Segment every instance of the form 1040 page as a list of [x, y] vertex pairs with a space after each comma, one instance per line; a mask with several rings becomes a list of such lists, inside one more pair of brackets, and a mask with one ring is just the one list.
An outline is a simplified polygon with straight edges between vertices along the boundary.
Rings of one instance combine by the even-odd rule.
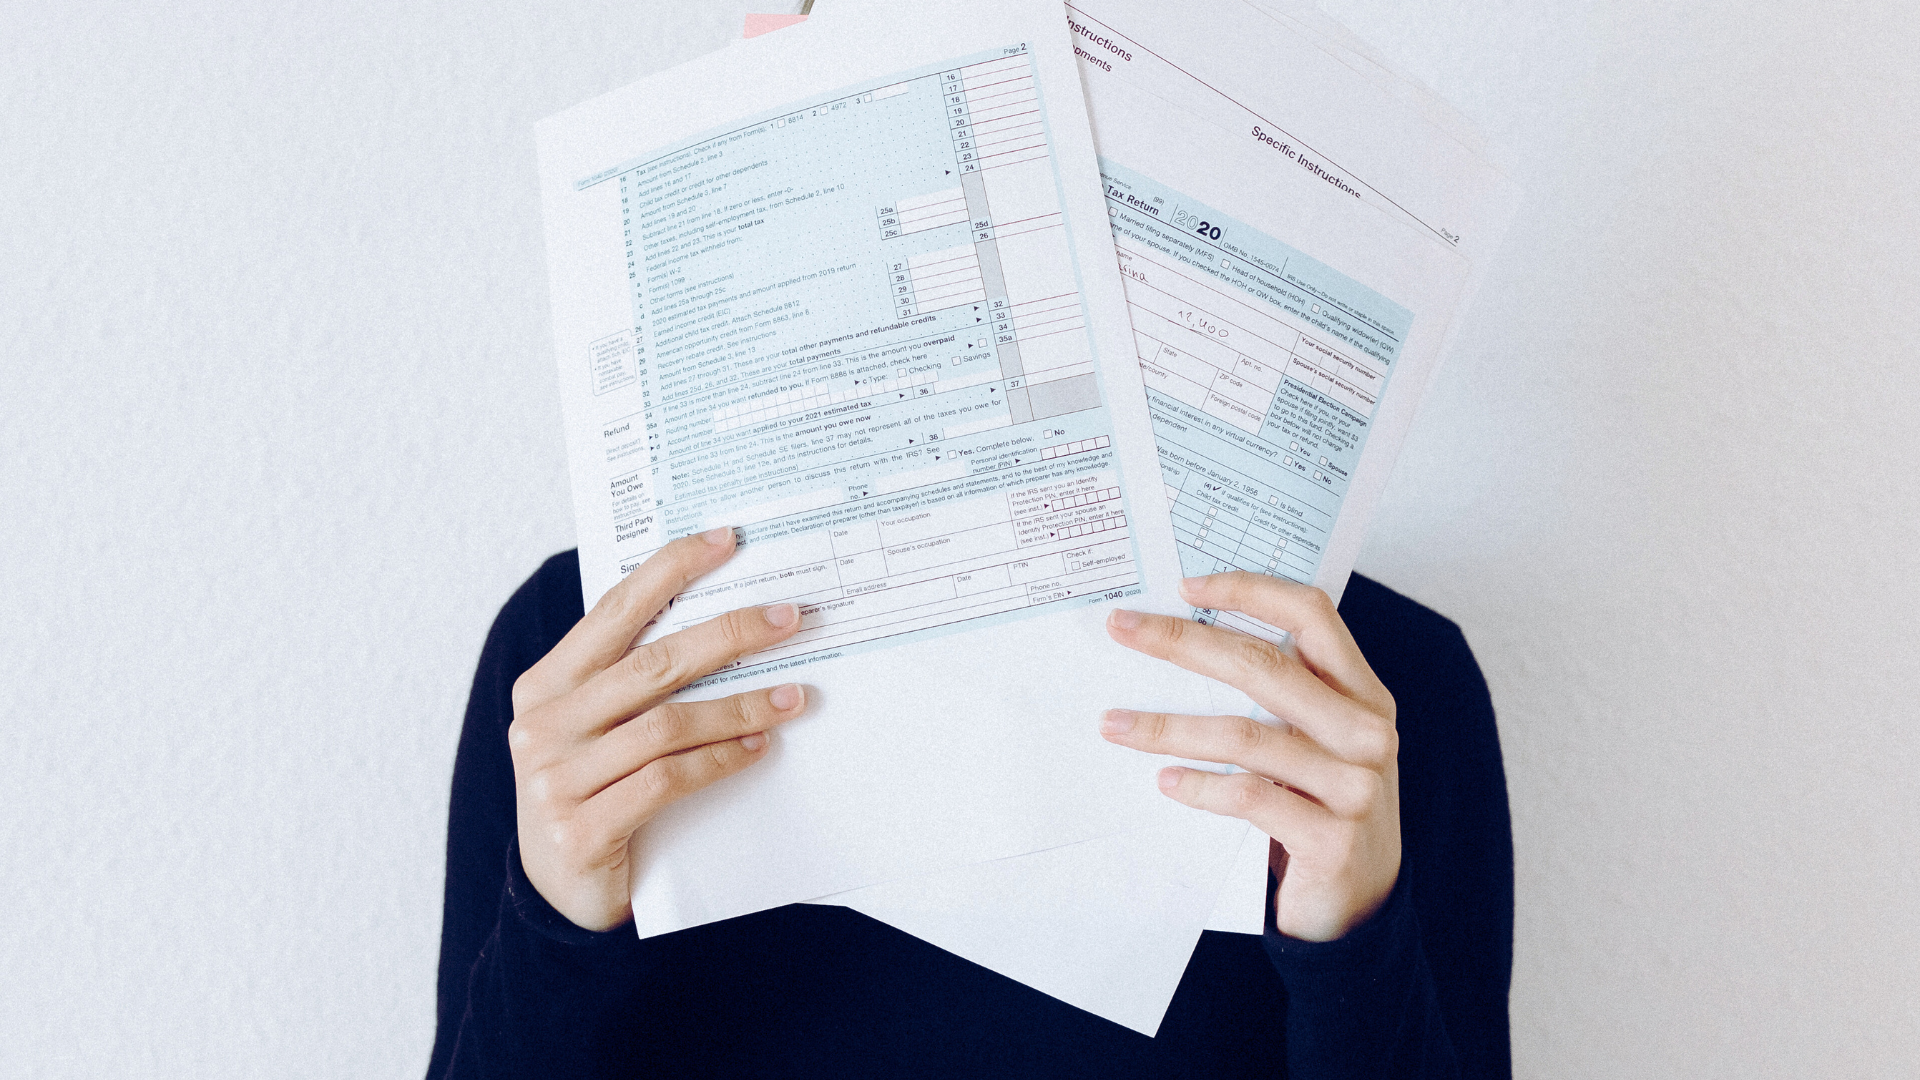
[[587, 180], [617, 186], [634, 327], [615, 335], [601, 386], [638, 388], [632, 412], [602, 422], [615, 542], [625, 572], [656, 538], [735, 524], [743, 550], [729, 566], [678, 599], [659, 631], [683, 627], [768, 593], [804, 605], [802, 632], [752, 665], [876, 645], [896, 636], [992, 617], [1020, 617], [1043, 605], [1127, 596], [1141, 580], [1080, 289], [1067, 247], [1055, 165], [1028, 49], [1013, 45], [803, 103]]
[[[773, 37], [744, 43], [547, 120], [540, 133], [557, 346], [586, 597], [590, 603], [667, 538], [722, 525], [738, 528], [737, 556], [681, 595], [649, 633], [665, 634], [738, 606], [793, 601], [802, 610], [801, 632], [692, 688], [703, 697], [800, 678], [817, 688], [822, 722], [786, 727], [773, 765], [677, 805], [650, 826], [644, 860], [680, 850], [680, 862], [637, 880], [664, 893], [635, 899], [645, 934], [971, 859], [993, 858], [1151, 824], [1179, 809], [1154, 805], [1150, 760], [1087, 738], [1089, 718], [1109, 704], [1188, 706], [1207, 692], [1196, 675], [1134, 662], [1103, 634], [1104, 611], [1115, 604], [1176, 614], [1178, 566], [1073, 56], [1055, 9], [1006, 1], [924, 14], [907, 33], [890, 5], [847, 2]], [[745, 832], [757, 811], [858, 828], [822, 852], [767, 853]], [[767, 893], [764, 857], [793, 863], [784, 893]], [[962, 733], [941, 718], [957, 701], [980, 730]], [[851, 771], [868, 778], [856, 791], [809, 778]], [[905, 768], [930, 756], [947, 764], [934, 775]]]

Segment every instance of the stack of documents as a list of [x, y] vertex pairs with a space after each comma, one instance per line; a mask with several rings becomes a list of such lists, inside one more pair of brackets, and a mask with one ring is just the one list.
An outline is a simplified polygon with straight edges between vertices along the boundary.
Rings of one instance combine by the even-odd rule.
[[1306, 8], [1221, 3], [1199, 22], [1146, 0], [994, 1], [906, 10], [879, 0], [834, 0], [809, 18], [578, 106], [539, 127], [556, 339], [587, 604], [670, 537], [725, 524], [740, 532], [737, 557], [682, 595], [648, 634], [667, 633], [742, 604], [799, 603], [804, 629], [785, 644], [693, 685], [684, 696], [713, 697], [794, 680], [810, 686], [810, 715], [783, 728], [765, 763], [670, 808], [635, 837], [633, 907], [643, 937], [804, 900], [847, 905], [1116, 1023], [1154, 1034], [1202, 929], [1260, 932], [1268, 841], [1239, 821], [1188, 810], [1157, 792], [1158, 761], [1098, 738], [1104, 708], [1256, 714], [1238, 692], [1120, 649], [1103, 632], [1113, 606], [1198, 618], [1283, 642], [1281, 632], [1234, 613], [1191, 610], [1175, 593], [1179, 577], [1236, 568], [1314, 583], [1338, 597], [1416, 404], [1513, 209], [1515, 193], [1463, 122]]

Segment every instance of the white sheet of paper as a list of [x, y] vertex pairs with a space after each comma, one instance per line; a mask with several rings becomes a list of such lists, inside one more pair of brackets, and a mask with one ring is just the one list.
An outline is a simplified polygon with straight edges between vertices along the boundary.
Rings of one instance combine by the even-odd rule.
[[1206, 930], [1255, 935], [1263, 933], [1266, 919], [1266, 890], [1269, 874], [1271, 839], [1257, 828], [1249, 828], [1243, 835], [1232, 864], [1223, 879], [1213, 907], [1203, 924]]
[[[1234, 866], [1249, 830], [1244, 821], [1210, 817], [1087, 841], [1046, 852], [979, 864], [925, 878], [899, 880], [814, 902], [844, 904], [1060, 1000], [1151, 1037], [1156, 1034], [1229, 869]], [[1027, 864], [1044, 855], [1044, 873]]]
[[740, 554], [677, 599], [653, 633], [735, 606], [791, 600], [802, 605], [802, 634], [686, 691], [701, 698], [798, 680], [810, 685], [810, 714], [780, 729], [764, 763], [671, 806], [636, 835], [634, 910], [642, 937], [877, 882], [1182, 820], [1151, 783], [1156, 762], [1103, 742], [1093, 731], [1098, 710], [1116, 702], [1163, 708], [1205, 694], [1204, 681], [1122, 651], [1103, 632], [1111, 606], [1177, 613], [1177, 564], [1074, 61], [1056, 8], [1003, 0], [918, 12], [912, 24], [879, 0], [842, 0], [805, 23], [669, 70], [543, 121], [538, 131], [556, 340], [586, 599], [590, 604], [667, 537], [724, 524], [741, 529]]
[[1358, 75], [1374, 84], [1381, 92], [1415, 110], [1434, 128], [1447, 134], [1474, 155], [1505, 170], [1504, 148], [1490, 142], [1458, 108], [1423, 84], [1392, 68], [1391, 64], [1374, 46], [1325, 13], [1315, 0], [1245, 0], [1291, 31], [1315, 39], [1318, 45]]
[[[1374, 360], [1390, 377], [1370, 408], [1347, 388], [1328, 405], [1363, 423], [1361, 444], [1344, 462], [1277, 446], [1272, 425], [1243, 423], [1241, 432], [1295, 469], [1290, 485], [1249, 466], [1225, 477], [1197, 469], [1169, 469], [1183, 564], [1189, 574], [1236, 568], [1287, 574], [1340, 596], [1374, 503], [1455, 321], [1512, 215], [1518, 192], [1485, 158], [1450, 111], [1298, 21], [1279, 20], [1243, 4], [1224, 4], [1200, 22], [1143, 0], [1080, 0], [1068, 7], [1102, 159], [1127, 187], [1107, 190], [1116, 214], [1131, 209], [1136, 224], [1117, 229], [1142, 364], [1149, 368], [1148, 386], [1193, 413], [1244, 422], [1249, 403], [1233, 363], [1266, 359], [1278, 330], [1331, 333], [1314, 303], [1369, 298], [1403, 312], [1397, 344], [1384, 356], [1333, 355], [1333, 362]], [[1132, 867], [1160, 863], [1175, 872], [1185, 838], [1171, 830], [1132, 836], [1124, 853], [1089, 845], [1030, 854], [995, 866], [1003, 890], [987, 895], [944, 874], [921, 879], [910, 909], [895, 899], [906, 887], [833, 898], [893, 923], [983, 964], [998, 953], [991, 926], [1047, 918], [1063, 943], [1079, 913], [1037, 908], [1023, 898], [1060, 892], [1059, 875], [1090, 874], [1151, 889]], [[1248, 833], [1205, 928], [1256, 935], [1264, 927], [1268, 841]], [[1295, 249], [1335, 277], [1294, 285], [1340, 285], [1343, 295], [1310, 298], [1303, 312], [1231, 290], [1263, 269], [1257, 259], [1273, 244]], [[1303, 519], [1313, 505], [1301, 477], [1335, 498], [1321, 528], [1282, 538], [1311, 546], [1312, 562], [1288, 561], [1283, 549], [1250, 547], [1247, 537], [1263, 532], [1261, 498], [1294, 503]], [[1106, 964], [1145, 973], [1166, 954], [1117, 935], [1092, 945], [1113, 954]], [[1154, 219], [1190, 234], [1228, 222], [1221, 235], [1176, 253], [1145, 229], [1149, 206], [1162, 210]], [[1033, 969], [1085, 960], [1078, 942], [1024, 958]], [[1268, 717], [1239, 694], [1218, 687], [1213, 710]], [[1196, 613], [1273, 640], [1281, 635], [1251, 619]], [[1257, 348], [1226, 348], [1208, 325], [1260, 338]], [[1096, 890], [1111, 917], [1135, 902], [1125, 889]], [[1196, 359], [1214, 368], [1215, 385], [1195, 385]], [[1320, 356], [1353, 350], [1353, 341], [1335, 341]], [[1163, 456], [1182, 450], [1177, 435], [1161, 444]], [[1074, 988], [1083, 1000], [1096, 1000], [1097, 988]], [[1152, 971], [1154, 984], [1172, 988], [1163, 971]], [[1238, 510], [1238, 529], [1220, 528]]]

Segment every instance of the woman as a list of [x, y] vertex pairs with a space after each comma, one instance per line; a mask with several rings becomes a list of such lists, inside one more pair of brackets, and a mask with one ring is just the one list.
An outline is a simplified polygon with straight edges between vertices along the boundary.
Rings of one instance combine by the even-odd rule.
[[630, 651], [630, 643], [673, 596], [732, 556], [731, 529], [671, 541], [582, 616], [576, 557], [556, 556], [502, 610], [482, 656], [455, 766], [437, 1036], [429, 1076], [1448, 1076], [1507, 1075], [1506, 991], [1511, 949], [1511, 861], [1503, 775], [1485, 687], [1456, 627], [1359, 576], [1338, 613], [1319, 589], [1243, 572], [1186, 580], [1182, 595], [1197, 607], [1242, 611], [1293, 633], [1299, 658], [1243, 634], [1174, 618], [1115, 610], [1107, 626], [1116, 643], [1235, 686], [1289, 724], [1271, 729], [1244, 719], [1107, 711], [1097, 736], [1146, 752], [1236, 764], [1243, 774], [1162, 769], [1161, 791], [1195, 809], [1245, 818], [1274, 839], [1269, 927], [1263, 939], [1207, 933], [1154, 1040], [1076, 1010], [843, 908], [798, 905], [641, 941], [630, 930], [628, 837], [667, 804], [759, 761], [779, 724], [806, 711], [805, 688], [791, 684], [703, 702], [666, 702], [679, 687], [796, 633], [801, 619], [792, 604], [738, 610]]

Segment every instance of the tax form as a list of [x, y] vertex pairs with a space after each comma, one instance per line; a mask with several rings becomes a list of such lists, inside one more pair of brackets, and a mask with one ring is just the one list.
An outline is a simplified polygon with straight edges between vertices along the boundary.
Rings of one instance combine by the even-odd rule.
[[[1239, 2], [1211, 6], [1203, 17], [1138, 0], [1077, 0], [1066, 9], [1090, 104], [1109, 214], [1184, 573], [1248, 570], [1315, 584], [1338, 598], [1353, 564], [1365, 522], [1461, 307], [1505, 231], [1517, 192], [1455, 128], [1338, 42]], [[831, 898], [1147, 1035], [1157, 1030], [1201, 927], [1257, 934], [1263, 925], [1268, 838], [1248, 829], [1215, 905], [1206, 872], [1189, 857], [1180, 828], [1111, 838]], [[1276, 629], [1232, 612], [1192, 611], [1191, 616], [1281, 642]], [[990, 928], [1018, 918], [1047, 920], [1012, 947]], [[1132, 940], [1114, 926], [1152, 928], [1154, 940]], [[1019, 896], [1050, 896], [1047, 908], [1022, 906]], [[1195, 831], [1219, 821], [1195, 814]]]
[[[1102, 159], [1107, 198], [1184, 572], [1191, 576], [1238, 569], [1315, 582], [1384, 394], [1411, 326], [1412, 313], [1306, 254], [1252, 227], [1109, 159]], [[1246, 615], [1206, 610], [1194, 617], [1278, 640], [1280, 632]]]
[[1178, 565], [1072, 54], [1055, 9], [1005, 0], [919, 14], [908, 28], [892, 4], [844, 0], [807, 22], [656, 76], [545, 121], [539, 131], [556, 339], [586, 598], [590, 604], [667, 538], [719, 525], [737, 527], [740, 553], [679, 597], [647, 633], [657, 637], [740, 605], [795, 601], [803, 614], [800, 634], [693, 686], [692, 696], [715, 696], [796, 679], [811, 687], [811, 714], [781, 729], [767, 762], [670, 807], [636, 836], [634, 910], [643, 937], [893, 878], [1182, 820], [1152, 786], [1153, 761], [1098, 740], [1093, 719], [1112, 703], [1182, 705], [1205, 695], [1203, 679], [1139, 661], [1107, 640], [1103, 616], [1114, 604], [1175, 613]]
[[[654, 636], [689, 626], [761, 596], [801, 603], [804, 630], [711, 682], [731, 681], [792, 658], [858, 654], [918, 633], [976, 630], [1051, 607], [1120, 599], [1142, 585], [1113, 445], [1114, 418], [1102, 399], [1083, 302], [1073, 271], [1032, 54], [1024, 44], [951, 59], [731, 129], [582, 183], [617, 183], [634, 297], [631, 378], [640, 385], [638, 409], [601, 426], [609, 463], [645, 450], [649, 468], [612, 477], [615, 541], [623, 572], [657, 539], [738, 522], [743, 552], [728, 566], [677, 599]], [[849, 155], [863, 163], [857, 177], [842, 170]]]

